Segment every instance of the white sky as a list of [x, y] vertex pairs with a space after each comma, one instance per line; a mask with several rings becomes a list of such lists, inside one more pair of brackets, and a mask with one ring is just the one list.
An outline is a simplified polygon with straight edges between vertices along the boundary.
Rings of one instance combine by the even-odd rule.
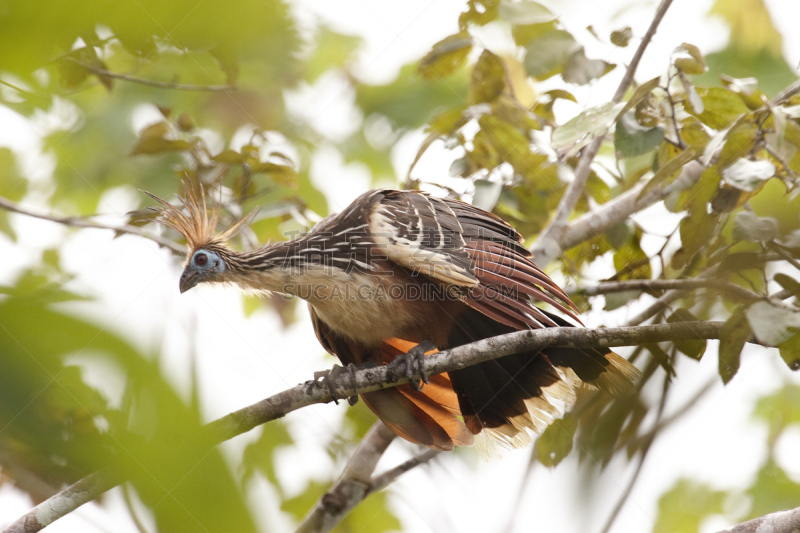
[[[176, 287], [180, 268], [165, 251], [144, 240], [126, 236], [113, 241], [108, 231], [69, 232], [49, 222], [14, 216], [19, 245], [0, 237], [0, 250], [5, 266], [0, 282], [10, 282], [23, 267], [36, 262], [42, 250], [64, 242], [63, 266], [79, 276], [69, 285], [78, 292], [97, 297], [97, 302], [72, 304], [71, 308], [132, 339], [141, 347], [162, 351], [164, 370], [183, 391], [188, 390], [190, 353], [187, 337], [195, 342], [206, 415], [211, 420], [304, 380], [333, 362], [317, 343], [302, 305], [299, 322], [284, 332], [275, 316], [261, 310], [248, 319], [243, 316], [240, 296], [233, 290], [202, 287], [180, 296]], [[725, 488], [746, 487], [763, 456], [765, 428], [748, 420], [754, 399], [792, 378], [776, 354], [748, 348], [735, 381], [726, 387], [718, 384], [682, 423], [665, 432], [652, 448], [639, 482], [613, 531], [651, 531], [658, 497], [683, 475]], [[521, 450], [487, 463], [467, 454], [467, 461], [447, 456], [431, 467], [413, 470], [391, 486], [391, 507], [400, 515], [406, 531], [467, 532], [503, 531], [512, 510], [529, 457], [529, 450]], [[368, 82], [381, 83], [391, 80], [399, 66], [424, 54], [433, 43], [456, 30], [457, 16], [464, 6], [464, 0], [409, 0], [401, 2], [298, 0], [296, 12], [307, 24], [322, 19], [341, 31], [363, 36], [366, 45], [353, 71]], [[538, 467], [526, 492], [513, 531], [597, 532], [628, 482], [633, 468], [621, 462], [612, 463], [589, 494], [575, 491], [579, 470], [574, 456], [552, 471]], [[333, 468], [323, 446], [337, 429], [346, 406], [316, 406], [288, 416], [298, 447], [281, 452], [279, 472], [291, 495], [303, 490], [305, 478], [325, 478]], [[548, 4], [587, 47], [590, 55], [623, 64], [633, 51], [600, 46], [583, 28], [592, 23], [600, 36], [630, 24], [640, 37], [649, 23], [657, 2], [567, 0]], [[707, 53], [725, 43], [727, 30], [720, 21], [706, 19], [711, 0], [676, 0], [642, 61], [637, 78], [644, 81], [663, 72], [673, 47], [687, 40]], [[344, 166], [330, 150], [317, 156], [313, 173], [335, 209], [343, 207], [370, 185], [367, 176], [358, 166]], [[11, 146], [23, 154], [23, 172], [45, 183], [53, 166], [49, 156], [42, 157], [36, 128], [0, 107], [0, 145]], [[108, 495], [110, 512], [91, 504], [50, 527], [47, 531], [133, 531], [117, 489]], [[292, 107], [315, 101], [307, 118], [320, 131], [338, 132], [349, 115], [345, 93], [334, 85], [308, 89]], [[667, 416], [716, 372], [716, 358], [709, 353], [700, 364], [681, 358], [673, 388], [683, 391], [667, 405]], [[800, 1], [772, 0], [767, 3], [783, 35], [787, 60], [794, 66], [800, 61], [800, 37], [793, 27], [800, 18]], [[0, 488], [0, 525], [29, 510], [30, 502], [7, 486]], [[575, 92], [583, 104], [607, 100], [618, 82], [622, 68], [595, 85]], [[792, 451], [800, 448], [800, 432], [793, 432], [779, 445], [781, 463], [800, 481], [800, 463]], [[125, 213], [136, 203], [132, 190], [109, 193], [102, 203], [107, 213]], [[404, 175], [422, 137], [411, 134], [394, 156], [399, 175]], [[391, 467], [416, 450], [405, 442], [394, 443], [378, 469]], [[275, 509], [267, 507], [263, 524], [271, 531], [291, 531], [291, 523]], [[257, 430], [223, 445], [235, 467], [245, 445], [259, 435]], [[271, 489], [260, 483], [253, 492], [253, 509], [263, 508]], [[105, 382], [105, 374], [91, 375], [113, 400], [122, 384]], [[431, 161], [426, 172], [446, 172], [447, 164]], [[503, 43], [488, 31], [484, 41], [502, 49]], [[624, 309], [611, 320], [623, 321], [637, 310]], [[703, 531], [714, 531], [725, 524], [712, 520]], [[28, 205], [44, 207], [40, 197], [26, 198]], [[589, 323], [596, 326], [599, 314], [591, 313]], [[563, 108], [565, 117], [581, 109]]]

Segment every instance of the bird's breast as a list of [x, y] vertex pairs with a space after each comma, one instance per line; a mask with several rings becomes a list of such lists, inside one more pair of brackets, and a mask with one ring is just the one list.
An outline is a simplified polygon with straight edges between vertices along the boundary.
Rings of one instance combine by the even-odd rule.
[[415, 341], [428, 340], [443, 346], [446, 341], [446, 335], [438, 333], [453, 314], [453, 304], [459, 305], [456, 293], [443, 284], [433, 283], [422, 276], [414, 277], [406, 272], [399, 271], [381, 275], [365, 273], [356, 273], [321, 276], [313, 282], [305, 284], [296, 295], [308, 301], [314, 308], [319, 318], [336, 332], [367, 345], [377, 345], [385, 339], [394, 337]]

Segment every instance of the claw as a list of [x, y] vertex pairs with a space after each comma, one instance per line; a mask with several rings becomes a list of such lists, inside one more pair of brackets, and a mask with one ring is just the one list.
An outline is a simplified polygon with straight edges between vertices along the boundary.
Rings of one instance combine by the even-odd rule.
[[[403, 369], [405, 375], [409, 380], [409, 384], [414, 391], [421, 391], [424, 385], [429, 383], [429, 378], [424, 368], [424, 358], [426, 353], [437, 349], [434, 344], [427, 340], [422, 342], [404, 354], [399, 355], [389, 363], [389, 378], [393, 381], [397, 379], [399, 370]], [[415, 379], [418, 375], [423, 384], [420, 384], [419, 379]]]
[[[339, 365], [334, 364], [330, 370], [320, 371], [314, 373], [314, 380], [322, 383], [327, 389], [331, 396], [334, 396], [333, 380], [346, 369]], [[355, 405], [358, 400], [357, 388], [356, 385], [355, 372], [358, 368], [355, 364], [349, 363], [346, 368], [349, 373], [351, 384], [354, 394], [354, 395], [347, 398], [349, 405]], [[333, 399], [334, 403], [338, 406], [338, 399]]]

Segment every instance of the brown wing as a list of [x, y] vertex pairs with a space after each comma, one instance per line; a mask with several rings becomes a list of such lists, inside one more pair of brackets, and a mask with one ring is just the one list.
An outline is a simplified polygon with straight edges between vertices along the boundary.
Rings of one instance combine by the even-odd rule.
[[534, 305], [531, 300], [547, 303], [579, 324], [575, 306], [558, 286], [533, 263], [531, 254], [523, 244], [521, 236], [499, 217], [463, 202], [436, 198], [415, 191], [382, 191], [382, 196], [373, 204], [369, 218], [373, 240], [384, 249], [389, 259], [404, 267], [444, 282], [466, 288], [464, 303], [499, 322], [517, 329], [549, 327], [557, 325], [549, 316]]
[[[361, 396], [365, 404], [393, 431], [413, 443], [422, 444], [438, 450], [451, 450], [456, 446], [469, 446], [473, 444], [473, 436], [459, 416], [460, 412], [457, 398], [448, 375], [444, 374], [430, 377], [430, 383], [420, 391], [415, 391], [407, 384], [392, 388], [366, 393]], [[313, 308], [309, 306], [315, 332], [320, 342], [328, 352], [338, 357], [343, 364], [357, 364], [365, 362], [385, 363], [414, 347], [416, 343], [399, 339], [388, 339], [376, 349], [372, 349], [337, 334], [318, 317]]]

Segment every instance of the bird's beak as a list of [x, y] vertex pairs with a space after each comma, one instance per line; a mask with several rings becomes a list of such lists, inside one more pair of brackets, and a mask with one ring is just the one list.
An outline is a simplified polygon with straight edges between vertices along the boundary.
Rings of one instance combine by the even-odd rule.
[[196, 270], [188, 266], [183, 272], [180, 278], [179, 288], [181, 293], [185, 292], [192, 288], [200, 282], [200, 273]]

